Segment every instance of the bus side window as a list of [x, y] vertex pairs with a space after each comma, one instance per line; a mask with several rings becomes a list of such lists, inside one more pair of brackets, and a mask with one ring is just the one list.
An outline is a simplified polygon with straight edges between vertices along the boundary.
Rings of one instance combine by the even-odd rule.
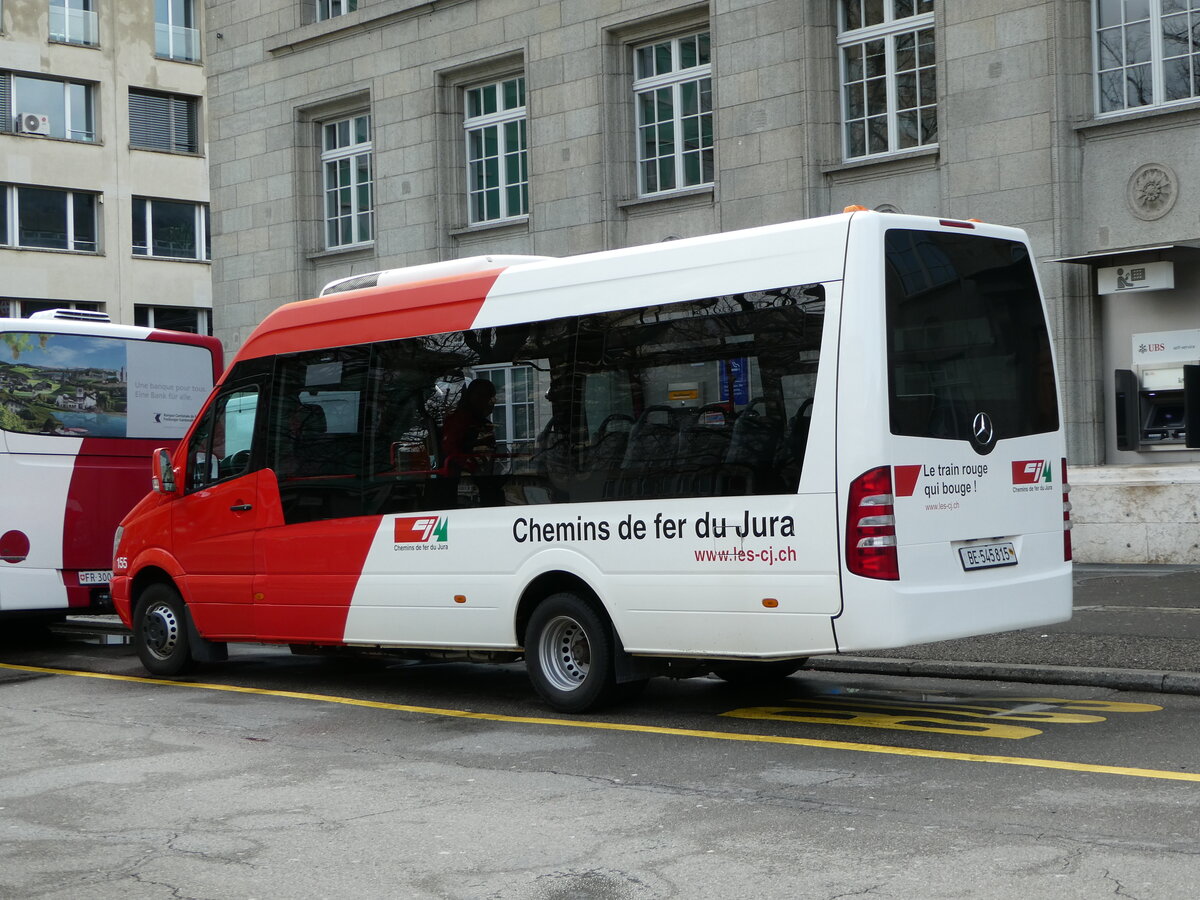
[[231, 391], [218, 398], [195, 431], [188, 445], [188, 471], [187, 482], [190, 490], [197, 490], [211, 484], [240, 476], [249, 471], [259, 396], [258, 386], [248, 386]]
[[275, 387], [267, 439], [267, 458], [278, 480], [284, 519], [287, 524], [361, 515], [364, 456], [364, 401], [370, 348], [359, 346], [307, 352], [277, 360]]
[[438, 426], [436, 418], [440, 395], [437, 383], [440, 374], [439, 354], [429, 354], [434, 364], [420, 362], [424, 356], [419, 339], [381, 342], [374, 346], [371, 360], [366, 415], [366, 461], [364, 467], [364, 515], [415, 512], [434, 507], [429, 495], [431, 479], [435, 476], [441, 455]]
[[593, 435], [571, 493], [574, 501], [783, 493], [796, 492], [807, 446], [823, 321], [824, 297], [821, 285], [803, 285], [585, 317], [579, 328], [577, 371], [584, 380], [583, 412]]

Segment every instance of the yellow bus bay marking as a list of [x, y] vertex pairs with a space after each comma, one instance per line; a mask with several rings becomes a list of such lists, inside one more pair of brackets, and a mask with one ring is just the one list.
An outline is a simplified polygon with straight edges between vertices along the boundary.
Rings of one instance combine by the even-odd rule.
[[984, 763], [1200, 783], [1200, 773], [1196, 773], [1079, 763], [1058, 760], [989, 755], [782, 736], [674, 728], [657, 726], [569, 719], [516, 716], [382, 702], [327, 695], [208, 683], [179, 681], [143, 677], [0, 663], [0, 669], [42, 674], [71, 676], [168, 687], [196, 689], [284, 698], [435, 716], [469, 719], [509, 724], [526, 724], [754, 743], [763, 743], [910, 757]]
[[882, 699], [851, 695], [791, 700], [786, 706], [749, 707], [722, 713], [726, 717], [818, 724], [827, 724], [1008, 739], [1022, 739], [1044, 733], [1038, 728], [1008, 723], [1029, 722], [1041, 724], [1086, 724], [1107, 721], [1105, 716], [1059, 710], [1068, 709], [1125, 713], [1158, 711], [1163, 708], [1155, 705], [1104, 701], [1075, 701], [1058, 698], [981, 698], [983, 703], [928, 702]]

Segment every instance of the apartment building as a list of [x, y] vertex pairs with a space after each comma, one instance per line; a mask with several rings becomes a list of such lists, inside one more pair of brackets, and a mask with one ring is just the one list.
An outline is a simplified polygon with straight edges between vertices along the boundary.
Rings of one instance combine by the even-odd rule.
[[1182, 379], [1186, 363], [1200, 363], [1200, 218], [1189, 200], [1200, 187], [1200, 0], [322, 0], [209, 0], [207, 7], [214, 285], [219, 337], [235, 348], [266, 313], [337, 278], [385, 268], [488, 253], [568, 254], [660, 241], [830, 213], [849, 205], [1015, 224], [1031, 234], [1052, 313], [1073, 467], [1077, 559], [1115, 562], [1200, 562], [1200, 455], [1187, 447]]
[[42, 309], [65, 307], [105, 312], [116, 322], [211, 334], [212, 286], [204, 98], [206, 87], [200, 0], [0, 0], [0, 315], [27, 316]]

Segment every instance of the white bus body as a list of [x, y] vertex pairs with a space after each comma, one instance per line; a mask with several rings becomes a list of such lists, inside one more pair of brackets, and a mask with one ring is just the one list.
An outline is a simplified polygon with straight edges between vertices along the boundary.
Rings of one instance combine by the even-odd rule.
[[[717, 672], [732, 678], [785, 674], [811, 655], [891, 647], [1063, 621], [1071, 614], [1071, 585], [1064, 442], [1046, 318], [1026, 237], [1019, 230], [977, 223], [859, 212], [630, 249], [476, 269], [459, 262], [444, 278], [425, 266], [419, 276], [282, 307], [248, 339], [171, 464], [160, 463], [161, 488], [127, 518], [118, 552], [113, 594], [149, 669], [168, 675], [236, 640], [288, 643], [298, 648], [360, 647], [409, 654], [524, 655], [540, 695], [559, 710], [584, 710], [657, 673]], [[468, 383], [482, 380], [497, 404], [470, 415]], [[236, 410], [241, 447], [213, 445]]]

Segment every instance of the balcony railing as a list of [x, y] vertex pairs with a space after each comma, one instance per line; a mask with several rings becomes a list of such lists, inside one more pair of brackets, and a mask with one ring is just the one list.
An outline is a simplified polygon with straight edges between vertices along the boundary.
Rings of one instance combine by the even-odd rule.
[[50, 7], [50, 39], [56, 41], [94, 47], [98, 42], [97, 12], [93, 11], [54, 6]]
[[200, 57], [199, 33], [198, 29], [179, 26], [173, 26], [163, 23], [156, 23], [156, 55], [165, 58], [187, 61], [197, 61]]

